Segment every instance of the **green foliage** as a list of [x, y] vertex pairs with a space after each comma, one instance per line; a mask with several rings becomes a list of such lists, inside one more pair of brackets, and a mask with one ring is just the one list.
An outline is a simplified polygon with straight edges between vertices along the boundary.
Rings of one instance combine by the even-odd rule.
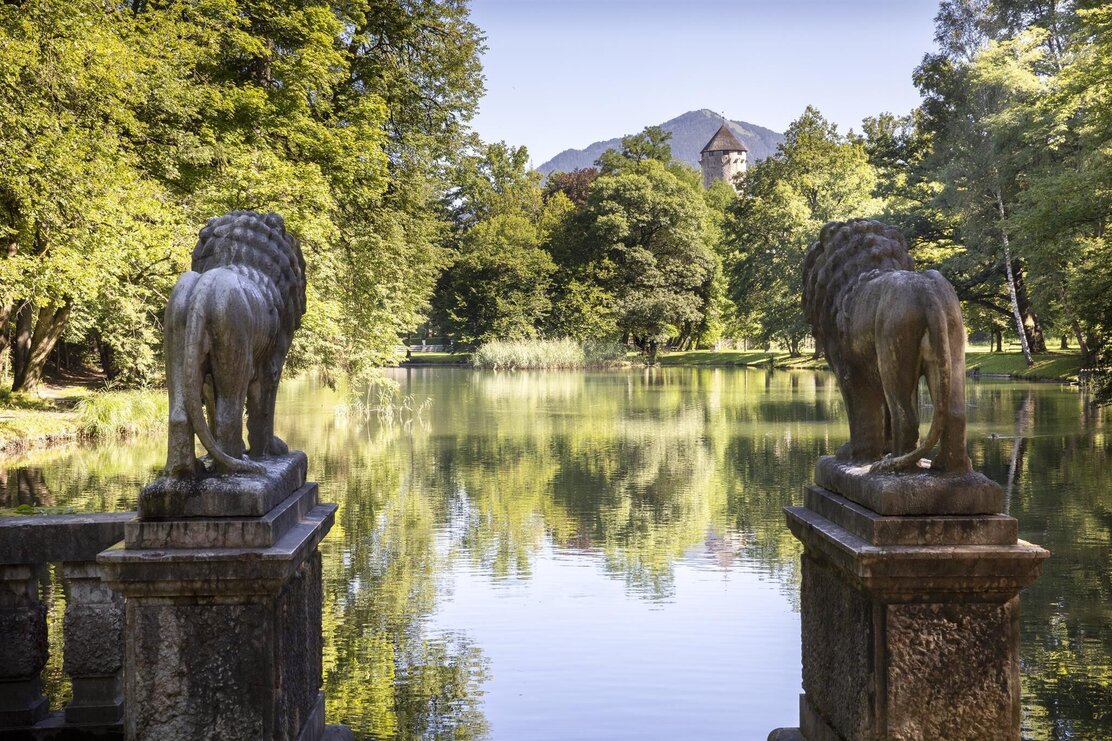
[[565, 197], [542, 199], [538, 174], [527, 170], [528, 154], [524, 147], [515, 148], [499, 143], [486, 146], [481, 153], [466, 159], [459, 169], [457, 190], [453, 193], [458, 250], [454, 264], [441, 276], [436, 298], [436, 315], [442, 329], [464, 344], [479, 343], [494, 339], [514, 340], [535, 337], [551, 309], [550, 284], [556, 266], [543, 244], [571, 205]]
[[800, 304], [803, 256], [824, 222], [871, 215], [880, 208], [872, 194], [877, 179], [862, 142], [838, 133], [836, 126], [826, 121], [817, 110], [809, 106], [789, 127], [777, 154], [753, 166], [746, 175], [745, 188], [732, 209], [726, 228], [732, 251], [725, 256], [731, 298], [743, 315], [742, 321], [758, 328], [756, 339], [764, 344], [783, 343], [793, 355], [799, 352], [801, 342], [811, 333]]
[[1047, 332], [1073, 336], [1089, 364], [1103, 365], [1109, 325], [1107, 263], [1110, 256], [1104, 229], [1112, 208], [1107, 151], [1112, 140], [1109, 118], [1112, 17], [1105, 3], [943, 2], [936, 23], [940, 52], [927, 56], [914, 75], [925, 103], [908, 118], [882, 117], [866, 120], [867, 148], [882, 180], [877, 192], [886, 199], [886, 212], [910, 234], [919, 261], [944, 271], [965, 303], [967, 322], [997, 335], [1010, 329], [1035, 353], [1045, 351]]
[[478, 62], [482, 38], [461, 1], [367, 2], [221, 0], [113, 5], [32, 0], [0, 6], [0, 242], [0, 351], [11, 343], [15, 387], [33, 388], [52, 347], [61, 338], [99, 349], [105, 373], [119, 382], [142, 383], [156, 377], [159, 316], [171, 283], [187, 264], [188, 250], [205, 219], [236, 208], [278, 211], [302, 242], [309, 271], [308, 312], [289, 359], [294, 367], [316, 365], [353, 372], [392, 360], [398, 335], [420, 322], [445, 256], [448, 221], [442, 204], [451, 164], [470, 137], [466, 127], [483, 87]]
[[679, 175], [663, 162], [654, 159], [630, 160], [599, 177], [591, 186], [586, 204], [576, 216], [577, 239], [566, 264], [565, 283], [575, 285], [580, 297], [591, 290], [583, 287], [593, 283], [593, 290], [609, 297], [602, 305], [613, 317], [617, 332], [654, 347], [670, 337], [692, 336], [703, 322], [716, 264], [707, 240], [705, 206], [697, 182]]

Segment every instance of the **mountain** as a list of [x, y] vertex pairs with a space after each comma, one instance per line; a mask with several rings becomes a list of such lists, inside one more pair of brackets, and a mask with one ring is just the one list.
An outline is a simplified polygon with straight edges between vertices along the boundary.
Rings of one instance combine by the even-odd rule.
[[[742, 121], [730, 121], [707, 108], [685, 113], [660, 125], [666, 131], [672, 133], [671, 146], [675, 158], [699, 168], [700, 151], [725, 121], [734, 133], [749, 150], [749, 162], [756, 162], [774, 153], [778, 144], [784, 141], [783, 135], [769, 129]], [[555, 171], [566, 171], [593, 166], [595, 161], [606, 150], [619, 148], [621, 141], [621, 137], [596, 142], [583, 149], [567, 149], [535, 169], [545, 175]]]

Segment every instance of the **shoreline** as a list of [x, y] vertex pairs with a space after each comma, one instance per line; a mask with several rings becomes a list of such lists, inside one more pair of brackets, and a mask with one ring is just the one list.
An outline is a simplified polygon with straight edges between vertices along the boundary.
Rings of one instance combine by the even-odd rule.
[[[93, 392], [78, 386], [50, 386], [44, 398], [26, 399], [0, 397], [0, 456], [12, 458], [34, 451], [54, 449], [104, 438], [109, 435], [103, 428], [91, 430], [75, 408], [79, 400], [89, 398], [105, 398], [120, 392]], [[1077, 386], [1081, 360], [1079, 354], [1064, 352], [1041, 354], [1032, 368], [1028, 369], [1019, 353], [992, 353], [970, 350], [967, 354], [967, 376], [974, 378], [1063, 384]], [[792, 358], [788, 353], [760, 351], [692, 351], [663, 354], [658, 359], [657, 368], [769, 368], [785, 371], [830, 371], [824, 360], [807, 355]], [[447, 368], [472, 369], [469, 353], [426, 353], [400, 364], [402, 368]], [[121, 426], [112, 436], [122, 440], [141, 434], [141, 430], [128, 430]], [[143, 420], [143, 425], [162, 424], [164, 420]], [[624, 370], [638, 366], [632, 361]], [[146, 409], [147, 416], [154, 410]]]
[[[967, 377], [1045, 382], [1078, 385], [1082, 362], [1077, 352], [1051, 352], [1035, 356], [1035, 364], [1028, 369], [1019, 352], [992, 352], [976, 349], [967, 350], [966, 361]], [[659, 355], [656, 365], [660, 367], [715, 367], [772, 368], [778, 370], [830, 371], [825, 359], [806, 355], [793, 357], [785, 352], [771, 351], [719, 351], [697, 350]], [[414, 353], [411, 360], [401, 363], [399, 367], [412, 368], [445, 367], [470, 368], [470, 353]], [[637, 367], [639, 360], [630, 358], [632, 367]]]

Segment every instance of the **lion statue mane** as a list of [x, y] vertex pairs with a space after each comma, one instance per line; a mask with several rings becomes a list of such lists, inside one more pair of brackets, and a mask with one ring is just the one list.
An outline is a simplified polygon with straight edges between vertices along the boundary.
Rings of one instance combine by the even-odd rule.
[[[915, 272], [905, 238], [897, 229], [879, 222], [863, 219], [827, 223], [806, 255], [803, 270], [803, 306], [815, 336], [837, 378], [848, 414], [851, 440], [838, 451], [837, 458], [857, 463], [872, 463], [873, 473], [918, 469], [920, 460], [938, 445], [930, 468], [947, 473], [964, 473], [972, 470], [965, 446], [964, 354], [965, 334], [958, 297], [950, 283], [937, 271]], [[925, 375], [934, 411], [928, 434], [919, 441], [919, 379]]]
[[273, 433], [276, 393], [286, 355], [305, 310], [305, 265], [298, 241], [286, 231], [281, 215], [237, 210], [208, 221], [192, 254], [191, 270], [180, 277], [171, 294], [165, 316], [166, 363], [169, 398], [169, 427], [166, 475], [189, 478], [205, 471], [194, 455], [194, 433], [209, 453], [216, 471], [239, 473], [262, 473], [264, 466], [246, 458], [243, 437], [243, 416], [246, 409], [250, 459], [288, 453], [288, 447]]

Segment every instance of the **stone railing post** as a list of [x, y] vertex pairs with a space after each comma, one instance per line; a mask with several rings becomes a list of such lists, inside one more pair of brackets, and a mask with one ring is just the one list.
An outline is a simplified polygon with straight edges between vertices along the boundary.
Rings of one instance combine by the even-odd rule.
[[101, 569], [95, 562], [72, 562], [63, 564], [62, 575], [69, 589], [64, 621], [65, 644], [64, 670], [71, 677], [73, 693], [72, 699], [65, 709], [65, 718], [68, 724], [113, 724], [121, 722], [123, 717], [123, 597], [110, 589], [101, 580]]
[[46, 610], [39, 598], [38, 591], [42, 566], [25, 564], [15, 565], [0, 565], [0, 729], [31, 727], [48, 713], [48, 700], [42, 695], [41, 672], [48, 658]]

